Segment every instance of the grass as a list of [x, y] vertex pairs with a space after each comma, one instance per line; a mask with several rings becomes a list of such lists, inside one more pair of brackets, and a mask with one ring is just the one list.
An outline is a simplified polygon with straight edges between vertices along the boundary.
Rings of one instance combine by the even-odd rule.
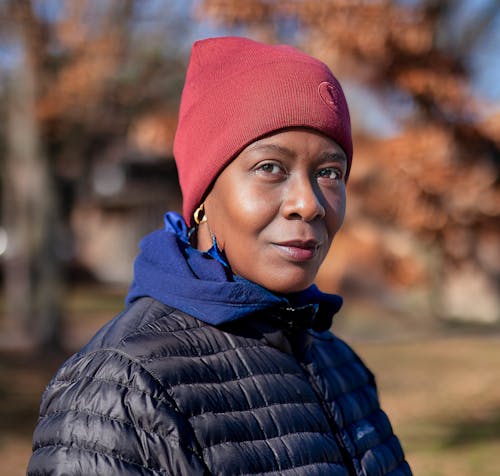
[[[339, 334], [353, 346], [377, 376], [382, 404], [403, 444], [408, 459], [415, 475], [432, 476], [492, 476], [500, 474], [500, 334], [497, 329], [470, 330], [465, 327], [449, 329], [430, 320], [419, 320], [407, 315], [384, 313], [367, 305], [345, 309], [335, 326]], [[39, 401], [44, 387], [66, 355], [38, 356], [11, 350], [0, 352], [0, 459], [0, 474], [12, 476], [23, 475], [31, 452], [31, 435], [37, 418]], [[66, 304], [68, 316], [65, 336], [70, 346], [76, 349], [93, 334], [95, 330], [121, 307], [124, 295], [119, 291], [87, 290], [81, 289], [72, 291]]]
[[450, 337], [443, 336], [402, 343], [359, 344], [359, 350], [378, 377], [382, 403], [403, 443], [409, 461], [416, 475], [443, 476], [491, 476], [500, 474], [500, 379], [498, 373], [500, 366], [500, 340], [498, 336], [461, 335]]

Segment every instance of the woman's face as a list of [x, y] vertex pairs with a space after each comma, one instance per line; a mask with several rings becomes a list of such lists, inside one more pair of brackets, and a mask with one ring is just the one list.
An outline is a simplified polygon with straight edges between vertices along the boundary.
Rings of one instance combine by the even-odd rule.
[[206, 224], [199, 225], [198, 248], [204, 250], [211, 246], [210, 232], [216, 237], [219, 248], [223, 250], [234, 273], [278, 293], [298, 292], [311, 285], [329, 249], [333, 238], [343, 222], [346, 202], [345, 179], [347, 160], [344, 152], [336, 142], [320, 133], [310, 129], [294, 128], [277, 133], [256, 141], [245, 148], [219, 175], [205, 201]]

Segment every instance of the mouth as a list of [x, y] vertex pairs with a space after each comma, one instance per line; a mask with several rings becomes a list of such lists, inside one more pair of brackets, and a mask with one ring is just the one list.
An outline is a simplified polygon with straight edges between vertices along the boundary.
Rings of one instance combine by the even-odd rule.
[[315, 240], [291, 240], [289, 241], [272, 243], [279, 252], [292, 261], [301, 262], [305, 262], [313, 259], [317, 254], [321, 244]]

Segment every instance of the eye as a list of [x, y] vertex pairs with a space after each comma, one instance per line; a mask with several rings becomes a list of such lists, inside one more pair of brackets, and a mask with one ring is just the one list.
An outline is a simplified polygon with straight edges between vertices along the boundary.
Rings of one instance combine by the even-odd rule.
[[319, 172], [315, 175], [320, 179], [339, 180], [343, 179], [344, 174], [342, 169], [341, 169], [337, 167], [327, 167], [317, 171]]
[[283, 167], [279, 164], [274, 162], [265, 162], [260, 164], [256, 167], [256, 171], [263, 174], [268, 175], [278, 176], [287, 174]]

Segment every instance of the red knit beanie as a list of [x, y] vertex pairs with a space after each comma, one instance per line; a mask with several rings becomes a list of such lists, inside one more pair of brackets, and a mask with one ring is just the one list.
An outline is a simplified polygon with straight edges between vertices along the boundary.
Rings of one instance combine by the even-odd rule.
[[352, 141], [348, 107], [341, 86], [325, 64], [292, 47], [284, 45], [269, 45], [239, 37], [223, 37], [197, 41], [193, 45], [180, 106], [178, 125], [174, 142], [174, 152], [183, 198], [183, 215], [187, 223], [191, 225], [194, 211], [201, 203], [210, 186], [227, 164], [246, 146], [265, 135], [284, 128], [304, 126], [315, 129], [332, 138], [343, 148], [348, 160], [348, 171], [352, 158]]

